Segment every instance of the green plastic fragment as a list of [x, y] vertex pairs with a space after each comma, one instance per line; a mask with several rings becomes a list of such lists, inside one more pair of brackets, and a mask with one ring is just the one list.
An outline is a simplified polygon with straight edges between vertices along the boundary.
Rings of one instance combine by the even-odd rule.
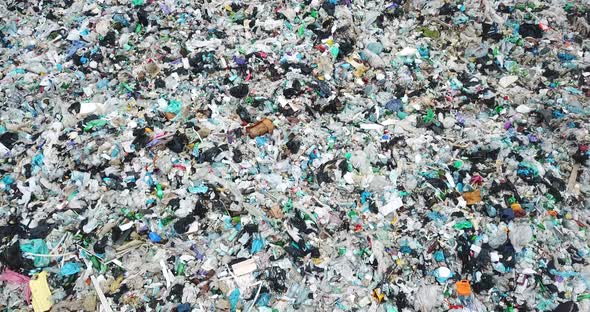
[[73, 192], [69, 195], [68, 194], [67, 200], [70, 201], [78, 194], [78, 190], [76, 190]]
[[339, 48], [335, 46], [332, 46], [330, 49], [331, 54], [334, 59], [337, 58], [337, 57], [339, 53]]
[[162, 199], [164, 194], [163, 193], [162, 187], [161, 184], [157, 184], [156, 187], [156, 194], [159, 199]]
[[105, 126], [107, 123], [107, 121], [103, 119], [94, 119], [96, 120], [92, 120], [87, 123], [84, 128], [84, 131], [88, 131], [94, 128], [99, 128]]
[[283, 207], [283, 211], [285, 212], [289, 212], [293, 207], [293, 203], [291, 198], [290, 197], [287, 201], [287, 202], [284, 203]]
[[336, 141], [335, 137], [331, 136], [333, 137], [329, 137], [327, 141], [328, 141], [328, 150], [332, 150], [334, 148]]
[[423, 36], [434, 39], [438, 39], [440, 37], [440, 33], [439, 31], [435, 29], [431, 29], [428, 27], [423, 27], [419, 30], [421, 31]]
[[388, 304], [387, 303], [386, 312], [398, 312], [398, 310], [396, 306], [392, 306]]
[[181, 260], [182, 261], [178, 261], [175, 271], [176, 271], [176, 275], [179, 276], [183, 275], [185, 271], [186, 264], [185, 262]]
[[508, 200], [509, 203], [512, 204], [516, 202], [516, 198], [513, 196], [511, 196]]
[[164, 218], [159, 221], [160, 224], [165, 227], [166, 226], [169, 224], [173, 221], [174, 221], [174, 217], [170, 216]]
[[298, 29], [298, 35], [299, 37], [303, 37], [304, 36], [305, 26], [306, 25], [301, 25]]
[[432, 121], [435, 117], [435, 114], [433, 110], [428, 108], [427, 113], [423, 118], [424, 122], [428, 122]]
[[445, 298], [446, 297], [447, 298], [451, 296], [451, 288], [450, 287], [446, 288], [446, 289], [443, 294]]
[[458, 230], [469, 229], [474, 227], [470, 221], [461, 221], [459, 222], [458, 222], [452, 227]]
[[91, 263], [93, 268], [100, 272], [106, 272], [107, 267], [106, 266], [106, 265], [99, 260], [99, 257], [92, 255], [90, 258]]
[[499, 55], [500, 55], [500, 51], [498, 47], [494, 47], [493, 51], [492, 52], [493, 56], [495, 57]]
[[133, 87], [132, 87], [126, 83], [123, 82], [119, 85], [122, 87], [126, 89], [127, 91], [132, 92], [134, 91]]

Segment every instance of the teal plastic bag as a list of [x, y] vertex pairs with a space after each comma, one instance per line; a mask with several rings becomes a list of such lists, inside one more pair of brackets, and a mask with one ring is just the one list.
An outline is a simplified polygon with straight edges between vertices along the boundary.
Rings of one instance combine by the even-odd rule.
[[64, 276], [68, 276], [76, 274], [80, 272], [80, 264], [76, 262], [66, 262], [63, 266], [60, 271], [60, 274]]
[[[20, 245], [20, 251], [34, 254], [47, 255], [49, 252], [48, 248], [44, 240], [40, 239], [34, 239], [30, 240], [23, 240]], [[41, 256], [33, 256], [34, 260], [34, 266], [39, 268], [48, 266], [50, 262], [50, 258]]]

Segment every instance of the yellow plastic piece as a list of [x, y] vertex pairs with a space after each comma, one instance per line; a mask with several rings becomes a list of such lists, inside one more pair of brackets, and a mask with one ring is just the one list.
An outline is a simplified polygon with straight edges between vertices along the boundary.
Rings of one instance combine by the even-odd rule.
[[42, 271], [44, 272], [39, 273], [36, 279], [31, 279], [29, 282], [29, 286], [31, 291], [33, 308], [35, 312], [43, 312], [47, 311], [51, 309], [52, 303], [51, 297], [52, 297], [51, 291], [47, 282], [47, 271]]

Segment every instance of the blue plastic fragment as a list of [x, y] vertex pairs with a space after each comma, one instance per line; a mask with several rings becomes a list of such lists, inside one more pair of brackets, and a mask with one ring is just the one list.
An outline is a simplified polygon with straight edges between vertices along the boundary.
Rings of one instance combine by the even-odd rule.
[[130, 25], [129, 21], [121, 14], [114, 14], [113, 17], [112, 17], [115, 22], [117, 22], [123, 26], [126, 27]]
[[497, 211], [495, 207], [491, 205], [487, 205], [486, 208], [486, 212], [489, 217], [495, 217], [497, 213]]
[[67, 59], [73, 56], [77, 51], [85, 46], [85, 43], [81, 41], [73, 41], [71, 46], [68, 49], [66, 53], [66, 59]]
[[367, 191], [363, 191], [361, 194], [361, 202], [362, 204], [366, 203], [367, 199], [371, 197], [371, 192]]
[[10, 185], [14, 183], [15, 180], [9, 175], [7, 175], [2, 178], [2, 182], [4, 185], [4, 189], [5, 191], [10, 189]]
[[188, 190], [190, 193], [197, 194], [205, 193], [208, 191], [208, 187], [202, 184], [201, 185], [189, 187]]
[[439, 250], [437, 250], [434, 254], [434, 258], [435, 260], [440, 262], [445, 260], [445, 257], [443, 251]]
[[191, 311], [191, 307], [189, 303], [183, 303], [185, 304], [180, 304], [176, 307], [176, 311], [179, 312], [189, 312]]
[[40, 153], [36, 155], [32, 158], [31, 164], [33, 168], [33, 174], [37, 173], [41, 168], [43, 164], [44, 156], [42, 153]]
[[395, 112], [403, 111], [403, 105], [401, 100], [399, 99], [392, 99], [385, 104], [385, 108], [390, 111]]
[[513, 210], [514, 209], [509, 208], [505, 208], [504, 210], [503, 208], [502, 214], [501, 216], [502, 220], [507, 221], [513, 220], [515, 218], [515, 214]]
[[558, 57], [561, 62], [566, 62], [574, 60], [577, 58], [576, 56], [568, 53], [560, 52], [559, 54], [558, 52]]
[[237, 310], [237, 306], [240, 298], [240, 290], [237, 288], [236, 287], [231, 293], [228, 299], [229, 299], [230, 303], [230, 308], [232, 312], [234, 312]]
[[256, 142], [256, 143], [258, 147], [262, 147], [262, 146], [266, 145], [267, 141], [268, 141], [266, 137], [260, 136], [259, 136], [255, 138]]
[[412, 248], [406, 245], [402, 246], [401, 246], [400, 250], [402, 253], [409, 254], [412, 252]]
[[[250, 252], [253, 255], [260, 251], [264, 246], [264, 241], [259, 237], [258, 237], [253, 240]], [[257, 236], [259, 236], [258, 234]]]
[[158, 243], [162, 241], [162, 239], [158, 234], [154, 232], [150, 232], [149, 235], [149, 239], [153, 242]]
[[257, 306], [268, 306], [270, 299], [270, 294], [265, 292], [265, 293], [260, 294], [259, 298], [256, 303]]

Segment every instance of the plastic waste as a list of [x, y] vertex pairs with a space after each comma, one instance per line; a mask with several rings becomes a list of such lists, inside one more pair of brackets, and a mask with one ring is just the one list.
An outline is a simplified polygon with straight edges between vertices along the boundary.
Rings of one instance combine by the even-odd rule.
[[351, 1], [347, 0], [207, 2], [162, 0], [63, 1], [0, 1], [0, 305], [7, 310], [66, 311], [385, 311], [589, 311], [590, 197], [590, 70], [588, 1]]

